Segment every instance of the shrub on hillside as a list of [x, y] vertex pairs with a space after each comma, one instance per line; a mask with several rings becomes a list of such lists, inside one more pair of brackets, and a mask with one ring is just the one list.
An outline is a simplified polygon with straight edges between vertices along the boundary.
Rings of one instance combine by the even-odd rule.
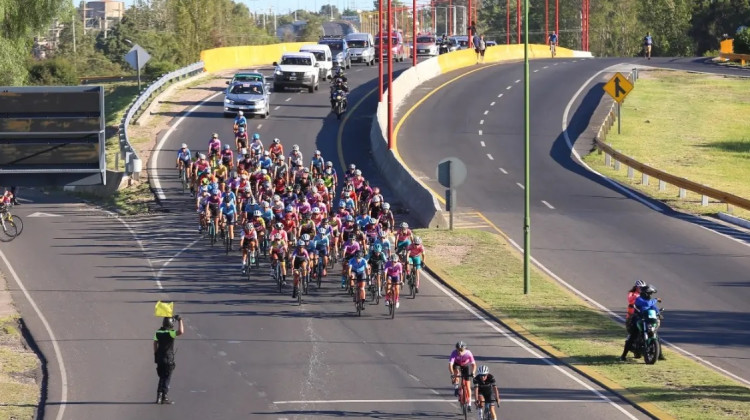
[[33, 60], [28, 62], [28, 80], [30, 84], [39, 85], [78, 85], [78, 80], [75, 68], [72, 62], [65, 58], [58, 57], [44, 60]]
[[736, 34], [733, 44], [734, 48], [734, 53], [741, 54], [750, 54], [750, 28], [745, 28]]
[[145, 65], [144, 73], [147, 78], [153, 79], [157, 79], [163, 75], [172, 72], [180, 67], [176, 64], [171, 62], [165, 61], [150, 61]]

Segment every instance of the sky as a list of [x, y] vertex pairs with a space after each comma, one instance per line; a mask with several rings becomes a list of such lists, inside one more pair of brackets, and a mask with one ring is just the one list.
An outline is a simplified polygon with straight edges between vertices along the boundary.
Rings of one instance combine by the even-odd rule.
[[[319, 11], [321, 6], [327, 4], [331, 3], [340, 10], [349, 8], [353, 10], [361, 9], [362, 10], [372, 10], [373, 0], [234, 0], [235, 2], [244, 3], [253, 11], [269, 10], [272, 6], [275, 11], [282, 13], [286, 13], [291, 10], [304, 9], [314, 11]], [[126, 7], [134, 3], [134, 0], [124, 0]]]

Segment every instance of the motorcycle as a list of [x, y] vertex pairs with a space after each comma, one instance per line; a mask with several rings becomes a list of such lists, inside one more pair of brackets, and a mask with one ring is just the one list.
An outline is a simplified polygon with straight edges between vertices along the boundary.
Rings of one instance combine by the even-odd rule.
[[636, 322], [637, 328], [637, 335], [631, 346], [630, 350], [634, 353], [643, 355], [646, 364], [655, 364], [658, 359], [661, 352], [661, 347], [657, 332], [660, 325], [660, 320], [664, 318], [661, 313], [657, 314], [655, 310], [650, 310]]
[[346, 110], [345, 103], [345, 94], [343, 90], [338, 90], [334, 92], [333, 98], [334, 104], [333, 109], [337, 116], [337, 119], [341, 120], [341, 117]]
[[439, 46], [438, 51], [440, 55], [447, 53], [450, 51], [450, 43], [446, 41], [447, 42], [443, 42], [439, 43]]

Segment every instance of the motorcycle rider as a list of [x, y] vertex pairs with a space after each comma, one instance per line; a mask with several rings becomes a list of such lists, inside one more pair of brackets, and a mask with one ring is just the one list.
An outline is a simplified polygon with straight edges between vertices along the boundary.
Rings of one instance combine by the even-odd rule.
[[[658, 315], [659, 311], [658, 304], [660, 300], [652, 297], [657, 291], [654, 286], [650, 284], [640, 287], [640, 295], [635, 299], [634, 306], [634, 312], [629, 318], [630, 322], [625, 324], [629, 326], [628, 334], [620, 360], [625, 361], [629, 350], [638, 333], [637, 325], [641, 318], [650, 310], [654, 309]], [[659, 360], [666, 360], [660, 351]]]
[[339, 72], [340, 68], [337, 71], [337, 75], [335, 76], [331, 86], [331, 99], [330, 97], [331, 109], [334, 110], [335, 108], [336, 96], [340, 94], [342, 97], [343, 105], [343, 109], [346, 110], [348, 104], [347, 100], [347, 96], [349, 89], [346, 81], [346, 77], [343, 75], [343, 71]]

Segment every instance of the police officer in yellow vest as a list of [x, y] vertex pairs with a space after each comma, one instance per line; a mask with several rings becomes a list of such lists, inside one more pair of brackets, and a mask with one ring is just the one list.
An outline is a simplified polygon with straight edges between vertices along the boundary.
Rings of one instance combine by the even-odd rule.
[[[176, 337], [184, 334], [184, 326], [183, 321], [180, 315], [174, 315], [174, 317], [164, 317], [161, 328], [157, 330], [154, 336], [154, 342], [153, 346], [154, 352], [154, 360], [157, 365], [156, 369], [159, 378], [156, 404], [174, 404], [167, 396], [172, 373], [175, 367], [174, 356], [174, 342]], [[178, 328], [175, 331], [175, 320], [178, 324]]]

